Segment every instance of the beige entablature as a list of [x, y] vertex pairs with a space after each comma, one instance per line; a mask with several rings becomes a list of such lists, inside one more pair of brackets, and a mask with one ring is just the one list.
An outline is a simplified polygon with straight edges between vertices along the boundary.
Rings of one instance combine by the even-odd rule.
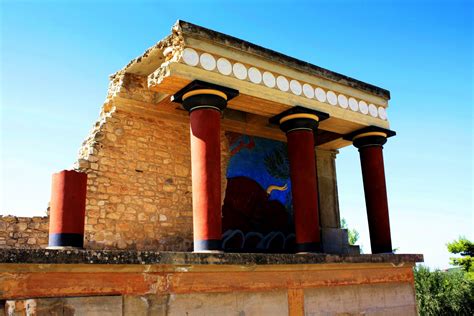
[[269, 118], [294, 106], [299, 105], [329, 114], [330, 118], [320, 123], [316, 146], [323, 149], [336, 149], [349, 145], [349, 141], [343, 139], [344, 135], [368, 126], [374, 126], [389, 129], [386, 111], [391, 94], [386, 90], [284, 55], [230, 36], [179, 20], [172, 28], [172, 33], [112, 77], [127, 74], [132, 74], [146, 77], [149, 90], [159, 94], [159, 102], [154, 107], [171, 113], [180, 111], [179, 105], [170, 100], [171, 96], [194, 80], [199, 80], [221, 85], [238, 90], [240, 94], [228, 103], [228, 108], [224, 114], [225, 121], [224, 129], [253, 135], [282, 140], [284, 136], [277, 126], [273, 126], [268, 123]]

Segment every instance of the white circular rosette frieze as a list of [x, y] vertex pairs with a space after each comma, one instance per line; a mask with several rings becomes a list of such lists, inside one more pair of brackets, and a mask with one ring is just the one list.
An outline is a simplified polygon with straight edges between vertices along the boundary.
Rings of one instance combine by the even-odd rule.
[[217, 61], [217, 68], [220, 73], [224, 75], [230, 75], [232, 72], [232, 65], [229, 60], [228, 60], [225, 58], [219, 58]]
[[312, 86], [308, 84], [303, 84], [303, 93], [307, 98], [312, 99], [314, 98], [315, 94], [314, 90]]
[[214, 70], [216, 66], [216, 62], [215, 58], [211, 55], [207, 53], [203, 53], [200, 57], [200, 63], [203, 68], [209, 71], [210, 71]]
[[190, 48], [185, 48], [183, 52], [183, 56], [182, 57], [184, 62], [189, 65], [192, 66], [197, 66], [199, 62], [199, 54], [194, 49]]
[[368, 108], [370, 116], [374, 117], [375, 119], [378, 115], [378, 111], [377, 107], [373, 104], [369, 104]]
[[383, 120], [387, 120], [387, 116], [385, 108], [381, 107], [379, 107], [378, 110], [378, 114], [379, 118]]
[[302, 87], [300, 83], [296, 80], [291, 80], [290, 83], [290, 89], [293, 93], [293, 94], [297, 95], [301, 95], [302, 91]]
[[247, 68], [241, 63], [235, 63], [233, 66], [233, 73], [235, 77], [241, 80], [243, 80], [247, 78]]
[[316, 99], [320, 102], [326, 102], [327, 98], [326, 91], [319, 87], [315, 89], [315, 93]]
[[327, 100], [329, 104], [333, 105], [333, 106], [337, 104], [338, 100], [336, 95], [335, 92], [331, 91], [328, 91], [327, 94]]
[[358, 107], [360, 112], [366, 115], [368, 114], [368, 106], [366, 102], [361, 100], [361, 101], [358, 102], [355, 110], [353, 111], [357, 111], [357, 105]]
[[262, 75], [260, 71], [256, 68], [254, 67], [250, 67], [248, 71], [248, 74], [250, 81], [256, 84], [260, 84], [262, 80]]
[[340, 107], [346, 109], [348, 106], [348, 100], [346, 96], [342, 94], [339, 94], [337, 98], [338, 98], [338, 103]]
[[281, 91], [285, 92], [289, 90], [289, 83], [286, 77], [280, 75], [280, 76], [277, 77], [277, 86]]
[[315, 86], [260, 68], [250, 65], [246, 65], [237, 61], [233, 61], [223, 57], [215, 56], [206, 52], [199, 52], [192, 48], [187, 47], [183, 50], [182, 59], [185, 64], [195, 67], [200, 67], [208, 71], [214, 71], [226, 76], [233, 76], [238, 79], [248, 81], [254, 84], [263, 85], [272, 89], [277, 89], [283, 92], [290, 93], [299, 96], [336, 106], [342, 109], [348, 110], [383, 120], [387, 120], [387, 113], [384, 107], [375, 105], [364, 100], [358, 100], [355, 98], [335, 91], [325, 90], [321, 87]]
[[263, 73], [263, 81], [266, 86], [270, 88], [274, 88], [276, 84], [276, 80], [274, 75], [271, 73], [267, 71]]

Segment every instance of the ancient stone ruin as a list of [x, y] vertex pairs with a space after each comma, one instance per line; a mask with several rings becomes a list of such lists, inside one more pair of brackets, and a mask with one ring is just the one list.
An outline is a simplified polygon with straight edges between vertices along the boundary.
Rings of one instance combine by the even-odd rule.
[[[6, 313], [133, 315], [234, 314], [244, 315], [383, 314], [416, 315], [412, 267], [423, 255], [393, 254], [383, 159], [383, 146], [394, 134], [387, 118], [389, 91], [218, 32], [179, 20], [169, 35], [110, 77], [109, 89], [98, 119], [83, 143], [73, 170], [65, 170], [53, 175], [49, 217], [33, 218], [0, 217], [0, 300]], [[360, 154], [372, 254], [361, 254], [358, 245], [349, 245], [347, 229], [341, 229], [335, 163], [338, 149], [352, 145]]]

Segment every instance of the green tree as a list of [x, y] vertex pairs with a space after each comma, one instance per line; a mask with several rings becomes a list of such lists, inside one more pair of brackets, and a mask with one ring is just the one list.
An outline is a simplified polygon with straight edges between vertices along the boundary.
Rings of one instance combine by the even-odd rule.
[[357, 241], [358, 241], [360, 236], [358, 231], [354, 229], [349, 229], [346, 221], [345, 218], [342, 218], [341, 221], [341, 228], [349, 230], [348, 231], [348, 240], [350, 245], [355, 245]]
[[474, 315], [474, 281], [467, 277], [467, 273], [460, 269], [456, 269], [449, 271], [441, 271], [437, 270], [431, 272], [426, 266], [419, 266], [414, 269], [416, 295], [418, 310], [419, 314], [428, 316], [435, 315]]
[[449, 262], [453, 265], [461, 267], [464, 271], [468, 273], [471, 278], [474, 279], [474, 243], [462, 236], [460, 236], [459, 239], [454, 241], [447, 244], [448, 251], [454, 254], [459, 254], [463, 257], [450, 258], [451, 262]]

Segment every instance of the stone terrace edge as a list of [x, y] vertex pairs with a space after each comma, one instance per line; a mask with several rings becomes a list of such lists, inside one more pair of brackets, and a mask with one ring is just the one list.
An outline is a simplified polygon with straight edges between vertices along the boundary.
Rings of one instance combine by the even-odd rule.
[[423, 254], [373, 254], [351, 255], [311, 254], [272, 254], [250, 253], [208, 253], [174, 252], [137, 251], [117, 250], [90, 250], [68, 249], [17, 249], [0, 249], [0, 264], [148, 264], [185, 265], [284, 265], [307, 264], [331, 264], [340, 263], [344, 264], [359, 263], [388, 263], [395, 264], [423, 262]]

